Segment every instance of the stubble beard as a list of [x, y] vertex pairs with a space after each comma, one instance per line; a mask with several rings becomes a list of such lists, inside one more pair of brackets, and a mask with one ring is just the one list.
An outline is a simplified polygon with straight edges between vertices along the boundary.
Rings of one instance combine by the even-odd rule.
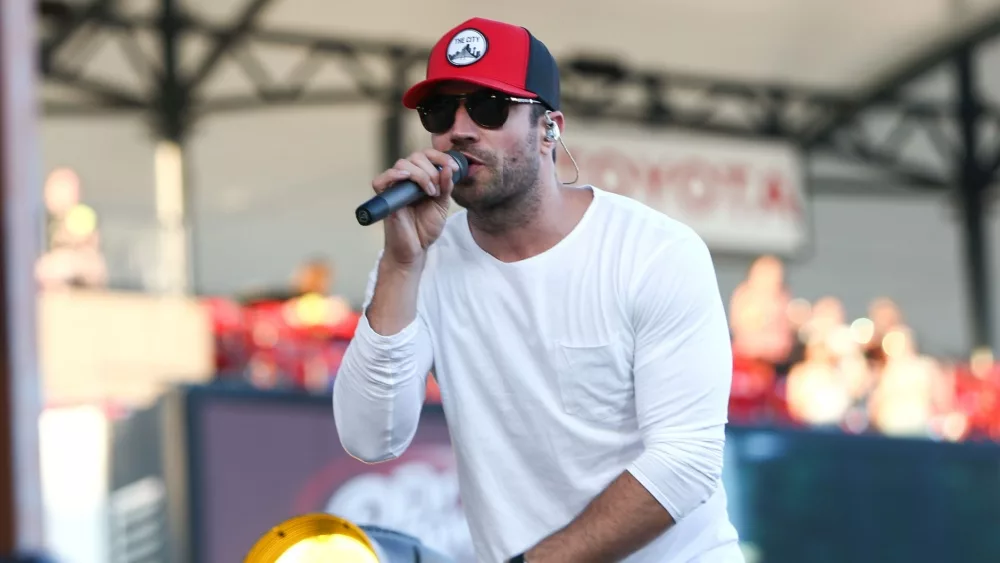
[[465, 151], [481, 160], [490, 173], [485, 182], [475, 178], [466, 178], [456, 184], [452, 197], [458, 205], [468, 210], [470, 223], [480, 230], [495, 234], [524, 225], [532, 219], [539, 208], [540, 198], [538, 183], [540, 164], [537, 158], [537, 135], [531, 130], [524, 150], [518, 154], [509, 156], [501, 162], [493, 155], [481, 154], [471, 150]]

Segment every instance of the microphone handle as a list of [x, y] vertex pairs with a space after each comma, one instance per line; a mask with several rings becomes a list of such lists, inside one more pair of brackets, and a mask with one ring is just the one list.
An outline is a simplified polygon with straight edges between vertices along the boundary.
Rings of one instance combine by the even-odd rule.
[[396, 211], [426, 198], [427, 194], [421, 187], [411, 180], [406, 180], [393, 185], [371, 199], [356, 210], [356, 217], [360, 225], [366, 226], [382, 220]]
[[[355, 213], [358, 223], [363, 226], [367, 226], [382, 220], [396, 211], [425, 199], [429, 198], [425, 191], [412, 180], [405, 180], [395, 184], [369, 200], [357, 208]], [[459, 165], [459, 169], [454, 172], [452, 180], [456, 184], [468, 174], [468, 162], [464, 155], [457, 151], [452, 150], [447, 152]], [[437, 166], [437, 170], [441, 170], [441, 166]]]

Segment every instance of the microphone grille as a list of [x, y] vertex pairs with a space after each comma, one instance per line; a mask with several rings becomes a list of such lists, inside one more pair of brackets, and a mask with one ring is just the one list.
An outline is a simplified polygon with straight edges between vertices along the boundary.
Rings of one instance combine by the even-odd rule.
[[459, 164], [459, 169], [455, 177], [455, 182], [465, 177], [468, 172], [468, 168], [469, 164], [467, 159], [464, 154], [456, 150], [450, 150], [445, 153], [454, 159]]
[[356, 210], [356, 218], [361, 226], [366, 226], [372, 222], [372, 218], [370, 214], [365, 208], [360, 208]]

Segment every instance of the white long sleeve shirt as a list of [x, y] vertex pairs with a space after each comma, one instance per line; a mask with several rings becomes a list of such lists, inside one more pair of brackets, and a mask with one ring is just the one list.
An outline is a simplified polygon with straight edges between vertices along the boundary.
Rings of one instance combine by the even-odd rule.
[[[352, 456], [371, 463], [401, 456], [415, 434], [424, 397], [426, 374], [432, 370], [439, 386], [457, 462], [461, 498], [479, 561], [497, 563], [525, 550], [568, 523], [625, 470], [629, 471], [678, 523], [626, 561], [630, 563], [697, 562], [743, 562], [735, 530], [729, 521], [721, 476], [732, 363], [727, 321], [707, 245], [689, 228], [631, 199], [591, 187], [595, 198], [575, 229], [548, 252], [514, 263], [501, 262], [482, 250], [472, 238], [464, 210], [450, 217], [441, 237], [431, 246], [419, 290], [417, 319], [396, 335], [375, 334], [363, 315], [334, 385], [334, 414], [342, 445]], [[370, 302], [376, 279], [377, 265], [370, 278], [365, 307]]]

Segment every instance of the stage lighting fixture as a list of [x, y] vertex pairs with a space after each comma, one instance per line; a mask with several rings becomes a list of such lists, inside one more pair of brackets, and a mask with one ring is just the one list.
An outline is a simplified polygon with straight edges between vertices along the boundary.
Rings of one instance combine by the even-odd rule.
[[279, 524], [262, 536], [248, 553], [243, 563], [455, 563], [451, 559], [424, 546], [417, 538], [395, 531], [372, 526], [360, 526], [334, 515], [323, 513], [315, 513], [294, 517]]

